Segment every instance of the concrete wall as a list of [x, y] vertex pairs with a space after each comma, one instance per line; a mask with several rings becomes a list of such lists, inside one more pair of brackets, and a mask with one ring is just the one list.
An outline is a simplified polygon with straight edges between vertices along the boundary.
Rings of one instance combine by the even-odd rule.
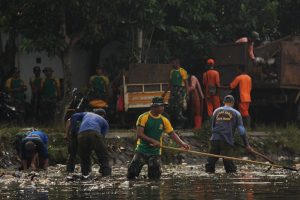
[[72, 54], [72, 79], [73, 87], [77, 87], [78, 89], [82, 89], [82, 88], [87, 86], [88, 81], [92, 71], [92, 75], [94, 71], [91, 68], [91, 59], [90, 61], [91, 56], [91, 52], [86, 51], [78, 49], [75, 49]]
[[[20, 52], [16, 57], [16, 62], [19, 68], [21, 73], [21, 77], [25, 82], [27, 86], [26, 96], [26, 100], [30, 102], [31, 96], [31, 89], [29, 83], [30, 77], [33, 77], [33, 70], [32, 70], [34, 66], [40, 66], [42, 70], [45, 67], [51, 67], [54, 71], [53, 76], [59, 79], [63, 79], [63, 70], [61, 60], [57, 57], [49, 57], [46, 52], [38, 52], [32, 53]], [[88, 81], [90, 74], [90, 68], [89, 70], [90, 62], [90, 53], [86, 51], [78, 49], [75, 49], [73, 52], [71, 57], [72, 61], [72, 79], [73, 87], [81, 88], [85, 87]], [[42, 78], [44, 75], [42, 72]], [[40, 59], [40, 63], [38, 62]]]

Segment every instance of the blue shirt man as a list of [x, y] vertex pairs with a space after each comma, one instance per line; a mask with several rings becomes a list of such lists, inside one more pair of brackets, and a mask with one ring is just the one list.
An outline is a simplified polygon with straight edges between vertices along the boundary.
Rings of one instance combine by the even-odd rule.
[[104, 136], [107, 134], [109, 126], [106, 120], [101, 116], [97, 114], [90, 112], [84, 112], [80, 113], [77, 113], [72, 115], [71, 120], [71, 127], [72, 131], [77, 132], [77, 122], [81, 120], [81, 124], [79, 128], [78, 133], [79, 134], [85, 131], [94, 131]]
[[[48, 157], [49, 159], [48, 150], [48, 137], [44, 132], [40, 131], [32, 131], [22, 140], [21, 147], [21, 152], [22, 166], [24, 170], [30, 167], [28, 166], [31, 166], [34, 170], [38, 168], [42, 168], [46, 169], [48, 165]], [[39, 163], [38, 161], [39, 158]]]
[[78, 132], [78, 153], [80, 157], [81, 161], [81, 171], [83, 176], [88, 176], [91, 171], [91, 165], [90, 156], [93, 150], [94, 151], [98, 159], [100, 166], [100, 173], [102, 173], [102, 176], [107, 176], [111, 175], [111, 168], [109, 164], [109, 157], [107, 148], [103, 138], [107, 134], [109, 126], [108, 123], [104, 118], [105, 114], [106, 116], [105, 110], [101, 109], [94, 109], [93, 112], [86, 112], [73, 114], [70, 121], [71, 130], [76, 132], [77, 128], [78, 122], [81, 122]]
[[238, 111], [233, 108], [229, 106], [225, 105], [226, 106], [220, 107], [214, 111], [212, 119], [212, 135], [210, 139], [211, 140], [223, 140], [225, 141], [232, 146], [234, 145], [233, 137], [236, 129], [242, 138], [246, 146], [248, 145], [248, 141], [246, 137], [246, 132], [243, 123], [241, 115]]
[[[234, 104], [234, 97], [230, 95], [226, 95], [223, 100], [224, 106], [219, 108], [214, 111], [212, 119], [212, 135], [210, 139], [210, 153], [219, 155], [221, 154], [227, 156], [231, 156], [233, 149], [234, 142], [233, 139], [234, 133], [237, 128], [239, 134], [242, 139], [247, 151], [252, 152], [252, 149], [249, 144], [246, 134], [241, 115], [238, 111], [233, 108]], [[215, 172], [215, 163], [217, 162], [218, 158], [209, 157], [205, 166], [206, 172], [213, 173]], [[231, 173], [236, 172], [237, 169], [233, 162], [230, 160], [223, 159], [224, 168], [227, 173]]]

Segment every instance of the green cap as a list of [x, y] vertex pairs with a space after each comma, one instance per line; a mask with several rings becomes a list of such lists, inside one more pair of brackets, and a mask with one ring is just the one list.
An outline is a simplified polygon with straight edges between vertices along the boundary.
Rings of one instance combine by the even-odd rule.
[[162, 97], [154, 97], [152, 100], [152, 105], [150, 106], [160, 106], [165, 105], [164, 100]]

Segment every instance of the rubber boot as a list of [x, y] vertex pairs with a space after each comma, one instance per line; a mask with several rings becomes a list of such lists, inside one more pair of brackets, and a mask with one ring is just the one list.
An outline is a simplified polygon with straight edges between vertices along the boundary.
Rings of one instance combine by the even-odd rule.
[[194, 116], [194, 129], [200, 129], [202, 125], [202, 117], [200, 116]]

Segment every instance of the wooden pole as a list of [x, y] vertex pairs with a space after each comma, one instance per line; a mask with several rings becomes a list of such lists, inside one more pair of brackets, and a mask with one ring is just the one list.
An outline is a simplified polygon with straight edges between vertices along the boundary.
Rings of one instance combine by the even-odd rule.
[[274, 164], [267, 163], [256, 161], [249, 160], [245, 160], [240, 158], [225, 156], [208, 153], [201, 152], [190, 150], [188, 150], [177, 148], [166, 146], [161, 146], [161, 148], [167, 149], [175, 151], [181, 151], [179, 152], [189, 153], [202, 156], [206, 156], [210, 157], [221, 158], [229, 160], [233, 160], [243, 162], [260, 165], [269, 166], [273, 167], [278, 168], [288, 169], [294, 171], [298, 171], [297, 169], [285, 166]]

